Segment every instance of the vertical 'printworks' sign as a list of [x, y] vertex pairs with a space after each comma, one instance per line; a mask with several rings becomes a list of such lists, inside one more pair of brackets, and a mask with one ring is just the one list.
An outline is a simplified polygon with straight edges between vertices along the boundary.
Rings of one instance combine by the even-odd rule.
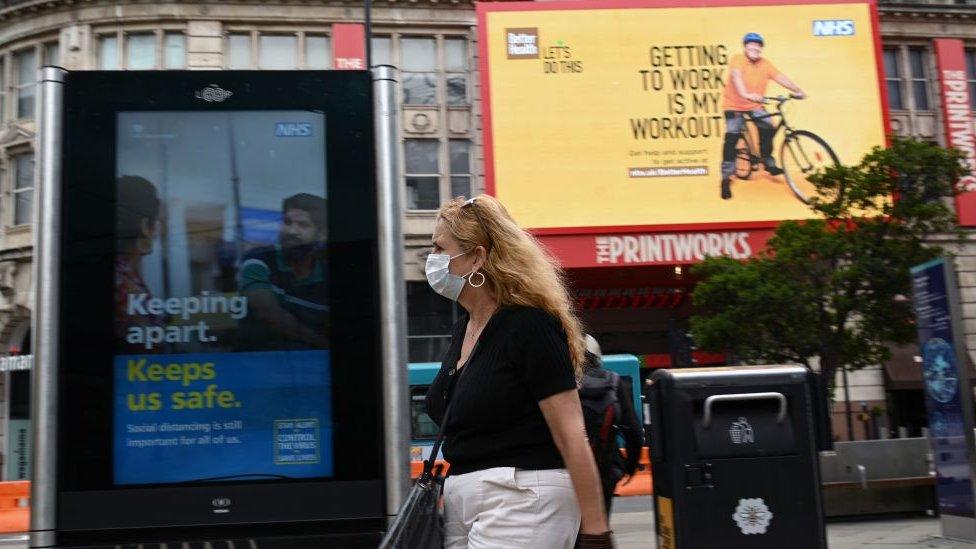
[[955, 39], [935, 39], [934, 43], [938, 64], [938, 75], [943, 99], [943, 117], [948, 145], [959, 150], [965, 155], [965, 159], [970, 171], [957, 182], [960, 193], [955, 201], [959, 223], [963, 226], [976, 226], [976, 147], [974, 147], [974, 132], [965, 61], [963, 41]]

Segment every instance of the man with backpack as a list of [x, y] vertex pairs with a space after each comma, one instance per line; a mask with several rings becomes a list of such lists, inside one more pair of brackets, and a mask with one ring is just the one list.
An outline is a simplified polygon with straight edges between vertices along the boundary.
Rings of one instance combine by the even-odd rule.
[[[634, 409], [631, 396], [618, 374], [603, 368], [601, 349], [595, 339], [587, 333], [587, 362], [579, 392], [584, 414], [587, 435], [597, 463], [604, 493], [606, 511], [609, 518], [616, 483], [625, 476], [631, 476], [636, 472], [643, 443], [641, 423]], [[626, 458], [621, 455], [618, 443], [618, 434], [625, 440]]]

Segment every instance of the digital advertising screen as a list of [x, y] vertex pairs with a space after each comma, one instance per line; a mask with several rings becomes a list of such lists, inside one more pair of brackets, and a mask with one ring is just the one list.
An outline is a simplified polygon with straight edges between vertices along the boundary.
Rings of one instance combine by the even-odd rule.
[[880, 76], [875, 7], [870, 1], [712, 0], [691, 4], [669, 0], [617, 0], [607, 1], [479, 3], [479, 41], [485, 123], [486, 182], [490, 192], [503, 201], [521, 225], [538, 230], [598, 229], [609, 227], [641, 227], [768, 226], [782, 220], [813, 217], [807, 202], [817, 194], [808, 176], [834, 163], [853, 164], [886, 140], [883, 82]]
[[325, 118], [322, 113], [291, 111], [225, 112], [123, 112], [118, 115], [117, 144], [115, 291], [114, 422], [113, 470], [115, 484], [165, 483], [256, 478], [328, 477], [333, 472], [327, 239], [326, 221]]
[[58, 527], [79, 544], [99, 545], [113, 529], [230, 528], [240, 525], [314, 523], [316, 532], [338, 532], [363, 519], [375, 528], [385, 509], [384, 408], [379, 303], [379, 266], [371, 82], [369, 74], [352, 71], [79, 71], [66, 74], [60, 262], [57, 453]]

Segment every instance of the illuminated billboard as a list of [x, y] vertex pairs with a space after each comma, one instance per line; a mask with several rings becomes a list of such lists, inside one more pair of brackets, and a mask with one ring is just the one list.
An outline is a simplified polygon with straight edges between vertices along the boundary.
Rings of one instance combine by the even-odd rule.
[[826, 165], [856, 162], [873, 147], [884, 144], [886, 131], [883, 80], [879, 75], [877, 25], [874, 5], [863, 1], [788, 2], [707, 1], [688, 8], [677, 1], [612, 1], [483, 3], [478, 6], [485, 123], [486, 179], [488, 190], [504, 202], [519, 223], [542, 234], [609, 234], [614, 232], [707, 230], [770, 227], [780, 220], [812, 217], [807, 203], [816, 193], [807, 176]]

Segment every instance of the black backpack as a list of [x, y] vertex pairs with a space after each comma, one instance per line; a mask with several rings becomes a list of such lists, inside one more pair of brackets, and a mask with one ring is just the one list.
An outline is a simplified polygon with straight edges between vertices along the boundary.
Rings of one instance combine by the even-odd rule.
[[616, 483], [624, 474], [622, 461], [617, 440], [621, 410], [617, 394], [620, 378], [617, 373], [601, 368], [586, 368], [579, 391], [587, 434], [601, 477], [605, 483]]

